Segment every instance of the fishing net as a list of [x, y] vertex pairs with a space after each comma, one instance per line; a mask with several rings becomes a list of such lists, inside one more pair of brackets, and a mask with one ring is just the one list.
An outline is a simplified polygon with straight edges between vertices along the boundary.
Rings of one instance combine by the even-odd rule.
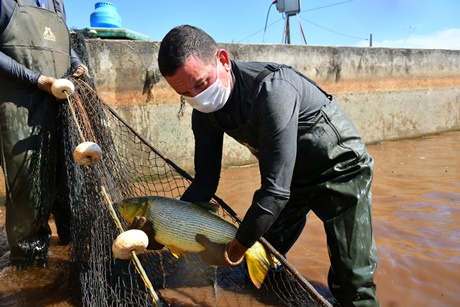
[[[248, 275], [245, 263], [235, 267], [216, 267], [204, 264], [197, 253], [187, 253], [186, 257], [175, 258], [167, 247], [157, 251], [147, 251], [130, 260], [121, 260], [114, 258], [111, 248], [114, 240], [120, 232], [120, 227], [126, 230], [129, 225], [116, 211], [111, 211], [111, 203], [115, 204], [126, 198], [154, 195], [179, 199], [192, 180], [191, 176], [165, 157], [136, 131], [99, 97], [90, 77], [85, 76], [77, 79], [69, 77], [76, 89], [67, 103], [62, 104], [61, 114], [65, 144], [65, 164], [69, 185], [69, 199], [72, 215], [72, 239], [69, 258], [73, 269], [76, 293], [84, 306], [233, 306], [237, 305], [252, 306], [331, 306], [330, 302], [320, 294], [278, 254], [284, 265], [269, 273], [260, 289], [254, 287]], [[103, 158], [91, 166], [78, 165], [73, 159], [73, 151], [83, 140], [95, 142], [102, 148]], [[236, 223], [240, 222], [233, 210], [215, 195], [213, 201], [220, 204], [219, 214]], [[74, 48], [81, 51], [84, 44], [74, 38]], [[263, 241], [264, 245], [270, 249], [269, 243]], [[85, 59], [84, 53], [80, 58]]]

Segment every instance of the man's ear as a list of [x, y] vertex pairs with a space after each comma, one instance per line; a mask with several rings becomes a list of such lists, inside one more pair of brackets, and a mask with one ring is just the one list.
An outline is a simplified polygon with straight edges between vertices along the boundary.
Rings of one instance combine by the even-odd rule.
[[228, 51], [224, 49], [219, 49], [217, 54], [218, 58], [218, 59], [222, 64], [224, 68], [228, 71], [231, 69], [230, 59]]

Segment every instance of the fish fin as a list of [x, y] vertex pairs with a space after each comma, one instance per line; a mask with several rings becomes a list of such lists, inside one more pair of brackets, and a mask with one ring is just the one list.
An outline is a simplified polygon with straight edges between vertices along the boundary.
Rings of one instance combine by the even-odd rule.
[[181, 254], [184, 258], [186, 258], [186, 254], [185, 254], [184, 250], [180, 249], [173, 245], [169, 245], [168, 247], [170, 250], [173, 256], [178, 259]]
[[207, 202], [195, 202], [193, 203], [200, 207], [206, 210], [216, 213], [218, 210], [220, 206], [218, 204]]
[[252, 281], [256, 288], [260, 289], [261, 286], [269, 270], [275, 262], [273, 255], [267, 252], [266, 250], [260, 242], [256, 242], [251, 248], [246, 251], [245, 256], [246, 261], [249, 275]]

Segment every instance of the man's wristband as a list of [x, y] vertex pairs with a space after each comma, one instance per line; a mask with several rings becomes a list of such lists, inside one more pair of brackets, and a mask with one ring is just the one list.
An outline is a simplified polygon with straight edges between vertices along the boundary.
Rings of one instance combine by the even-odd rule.
[[244, 254], [239, 260], [234, 262], [229, 259], [228, 253], [228, 249], [229, 245], [227, 245], [227, 249], [226, 247], [224, 254], [224, 257], [227, 263], [231, 266], [236, 266], [242, 263], [242, 262], [244, 258]]

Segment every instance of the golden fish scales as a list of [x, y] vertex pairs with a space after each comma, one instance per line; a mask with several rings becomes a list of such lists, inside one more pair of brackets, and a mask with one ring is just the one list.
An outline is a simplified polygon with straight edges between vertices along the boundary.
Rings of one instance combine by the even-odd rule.
[[167, 201], [156, 202], [152, 203], [148, 210], [146, 217], [153, 223], [156, 234], [155, 238], [158, 242], [167, 246], [173, 249], [175, 248], [186, 251], [195, 252], [203, 251], [204, 247], [196, 241], [195, 234], [203, 234], [214, 243], [229, 243], [233, 238], [238, 228], [230, 222], [219, 216], [195, 204], [185, 204], [174, 202]]

